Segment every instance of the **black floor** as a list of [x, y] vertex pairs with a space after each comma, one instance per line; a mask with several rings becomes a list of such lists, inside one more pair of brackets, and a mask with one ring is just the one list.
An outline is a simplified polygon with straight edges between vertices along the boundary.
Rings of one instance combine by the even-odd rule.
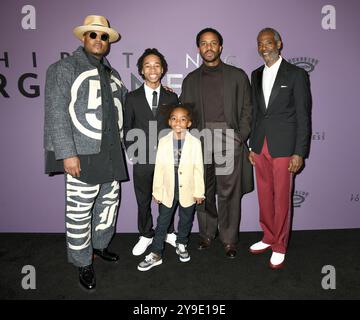
[[[131, 256], [131, 249], [138, 239], [136, 234], [116, 234], [109, 248], [121, 255], [120, 262], [113, 264], [96, 259], [94, 263], [97, 280], [96, 291], [88, 293], [78, 285], [78, 270], [66, 262], [65, 239], [64, 234], [14, 234], [4, 233], [0, 234], [0, 299], [111, 299], [134, 300], [140, 299], [163, 300], [205, 300], [266, 299], [360, 299], [360, 229], [342, 230], [301, 231], [293, 232], [285, 266], [282, 270], [271, 270], [268, 266], [270, 251], [260, 255], [251, 255], [248, 251], [248, 246], [260, 239], [261, 233], [241, 233], [237, 257], [232, 260], [225, 258], [221, 243], [217, 240], [209, 250], [199, 252], [196, 248], [199, 234], [192, 234], [189, 246], [191, 261], [187, 263], [179, 262], [174, 249], [167, 244], [162, 265], [145, 272], [139, 272], [136, 268], [142, 257]], [[24, 265], [33, 265], [36, 271], [36, 289], [23, 290], [22, 279], [27, 275], [21, 273]], [[328, 275], [321, 272], [325, 265], [334, 266], [336, 273], [336, 289], [322, 289], [322, 278]]]

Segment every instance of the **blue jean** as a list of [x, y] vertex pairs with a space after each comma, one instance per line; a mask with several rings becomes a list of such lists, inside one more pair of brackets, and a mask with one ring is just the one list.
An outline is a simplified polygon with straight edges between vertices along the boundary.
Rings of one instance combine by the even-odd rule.
[[157, 225], [155, 231], [155, 235], [151, 247], [151, 251], [158, 254], [162, 256], [163, 251], [164, 247], [164, 243], [167, 235], [167, 231], [178, 206], [179, 206], [179, 219], [177, 237], [176, 243], [178, 243], [186, 245], [192, 228], [194, 217], [195, 208], [195, 204], [189, 207], [182, 207], [179, 202], [178, 198], [178, 194], [175, 195], [171, 209], [167, 207], [162, 204], [159, 205], [159, 215], [157, 221]]

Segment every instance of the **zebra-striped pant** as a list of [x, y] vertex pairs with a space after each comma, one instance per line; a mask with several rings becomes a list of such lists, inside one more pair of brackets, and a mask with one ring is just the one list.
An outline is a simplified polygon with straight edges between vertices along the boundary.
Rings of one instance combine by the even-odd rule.
[[67, 250], [68, 256], [68, 261], [78, 267], [92, 264], [92, 260], [93, 248], [98, 249], [102, 249], [107, 248], [115, 231], [116, 218], [119, 201], [120, 185], [118, 181], [93, 185], [82, 182], [68, 174], [65, 174], [66, 195], [66, 210], [65, 214]]

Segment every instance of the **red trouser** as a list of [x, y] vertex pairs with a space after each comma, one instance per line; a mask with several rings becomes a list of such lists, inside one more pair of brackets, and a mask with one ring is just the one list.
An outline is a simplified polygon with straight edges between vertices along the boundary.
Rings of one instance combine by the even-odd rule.
[[271, 245], [274, 252], [285, 254], [287, 247], [291, 225], [291, 213], [292, 203], [291, 198], [293, 183], [293, 174], [288, 171], [289, 162], [292, 157], [280, 157], [272, 158], [269, 152], [266, 137], [260, 154], [255, 154], [255, 166], [257, 187], [260, 212], [260, 224], [264, 233], [263, 242]]

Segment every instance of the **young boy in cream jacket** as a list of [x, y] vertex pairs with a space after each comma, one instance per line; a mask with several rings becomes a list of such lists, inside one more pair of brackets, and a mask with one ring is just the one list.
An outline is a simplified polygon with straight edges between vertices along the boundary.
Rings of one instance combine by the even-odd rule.
[[192, 117], [190, 108], [186, 105], [181, 105], [172, 107], [168, 121], [172, 130], [169, 134], [160, 139], [156, 159], [153, 183], [153, 198], [159, 205], [159, 214], [154, 238], [151, 247], [151, 252], [138, 266], [138, 270], [142, 271], [146, 271], [155, 266], [162, 264], [162, 257], [166, 235], [172, 217], [179, 205], [179, 220], [176, 244], [176, 252], [179, 256], [180, 262], [186, 262], [190, 260], [190, 256], [186, 248], [194, 219], [195, 205], [200, 203], [205, 199], [204, 195], [205, 191], [203, 173], [203, 161], [201, 144], [200, 140], [191, 135], [188, 129], [192, 123]]

